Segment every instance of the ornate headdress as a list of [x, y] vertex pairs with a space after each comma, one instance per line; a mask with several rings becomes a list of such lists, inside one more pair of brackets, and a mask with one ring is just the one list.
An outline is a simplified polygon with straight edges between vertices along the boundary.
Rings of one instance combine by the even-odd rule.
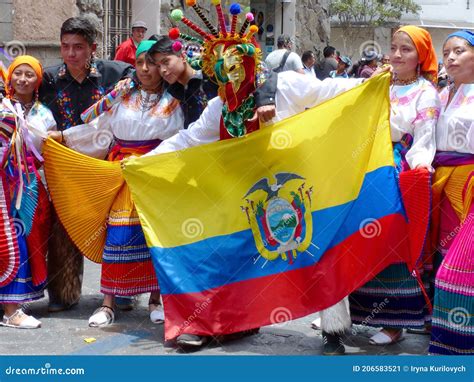
[[207, 32], [184, 16], [182, 10], [176, 9], [171, 12], [171, 18], [176, 22], [180, 21], [199, 34], [199, 38], [184, 34], [177, 28], [172, 28], [169, 32], [169, 36], [172, 40], [176, 40], [172, 47], [176, 51], [180, 51], [183, 45], [179, 39], [201, 45], [201, 53], [200, 57], [190, 62], [194, 69], [201, 69], [209, 78], [214, 78], [219, 87], [219, 95], [225, 104], [223, 113], [225, 126], [232, 136], [239, 136], [245, 134], [244, 120], [253, 114], [254, 101], [252, 95], [256, 88], [257, 76], [261, 70], [261, 51], [253, 35], [258, 31], [258, 27], [254, 25], [248, 27], [254, 18], [252, 13], [247, 13], [241, 28], [237, 30], [238, 16], [241, 12], [241, 6], [235, 3], [230, 6], [230, 12], [232, 16], [230, 31], [226, 28], [224, 15], [220, 0], [210, 0], [216, 9], [218, 20], [218, 27], [213, 26], [203, 13], [194, 0], [187, 0], [186, 5], [192, 7], [204, 23], [209, 31]]

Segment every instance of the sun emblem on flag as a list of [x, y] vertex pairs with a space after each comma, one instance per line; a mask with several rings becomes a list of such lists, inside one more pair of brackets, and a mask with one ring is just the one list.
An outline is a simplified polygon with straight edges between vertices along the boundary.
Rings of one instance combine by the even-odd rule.
[[[293, 173], [282, 172], [274, 175], [276, 182], [271, 184], [268, 178], [263, 178], [256, 182], [247, 192], [244, 197], [248, 205], [240, 207], [246, 215], [254, 237], [257, 248], [261, 256], [268, 260], [275, 260], [280, 257], [285, 261], [289, 260], [290, 264], [296, 259], [298, 252], [303, 252], [311, 245], [312, 233], [312, 224], [311, 203], [312, 187], [306, 188], [304, 177]], [[290, 196], [286, 198], [280, 196], [280, 192], [290, 182], [295, 184], [298, 180], [300, 185], [285, 193]], [[252, 195], [262, 195], [262, 190], [267, 196], [252, 200]]]

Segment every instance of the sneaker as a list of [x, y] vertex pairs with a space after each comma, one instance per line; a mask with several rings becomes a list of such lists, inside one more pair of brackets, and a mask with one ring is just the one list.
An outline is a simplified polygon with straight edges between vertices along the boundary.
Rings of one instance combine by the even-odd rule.
[[323, 355], [345, 355], [345, 349], [344, 344], [342, 338], [339, 334], [336, 333], [332, 334], [324, 331], [322, 332], [323, 344]]
[[184, 347], [200, 347], [207, 343], [209, 339], [209, 337], [195, 335], [189, 334], [183, 334], [179, 336], [178, 336], [176, 341], [177, 345]]

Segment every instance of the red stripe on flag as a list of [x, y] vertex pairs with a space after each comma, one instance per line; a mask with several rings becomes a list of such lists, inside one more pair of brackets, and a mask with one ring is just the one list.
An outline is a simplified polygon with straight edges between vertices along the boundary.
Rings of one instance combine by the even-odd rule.
[[166, 317], [165, 326], [165, 339], [170, 340], [181, 334], [213, 335], [228, 334], [246, 330], [290, 319], [295, 319], [319, 311], [331, 306], [368, 281], [390, 264], [402, 261], [409, 262], [409, 243], [407, 233], [407, 225], [403, 216], [398, 213], [373, 221], [376, 231], [359, 231], [350, 236], [343, 242], [325, 253], [321, 260], [312, 266], [282, 273], [234, 283], [203, 292], [163, 296]]

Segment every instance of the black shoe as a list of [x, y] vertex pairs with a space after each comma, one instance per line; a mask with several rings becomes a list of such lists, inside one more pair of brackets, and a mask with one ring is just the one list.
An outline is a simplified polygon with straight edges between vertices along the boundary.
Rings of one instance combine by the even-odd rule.
[[323, 345], [323, 355], [345, 355], [345, 349], [343, 341], [341, 336], [336, 333], [332, 334], [324, 331], [322, 331]]

